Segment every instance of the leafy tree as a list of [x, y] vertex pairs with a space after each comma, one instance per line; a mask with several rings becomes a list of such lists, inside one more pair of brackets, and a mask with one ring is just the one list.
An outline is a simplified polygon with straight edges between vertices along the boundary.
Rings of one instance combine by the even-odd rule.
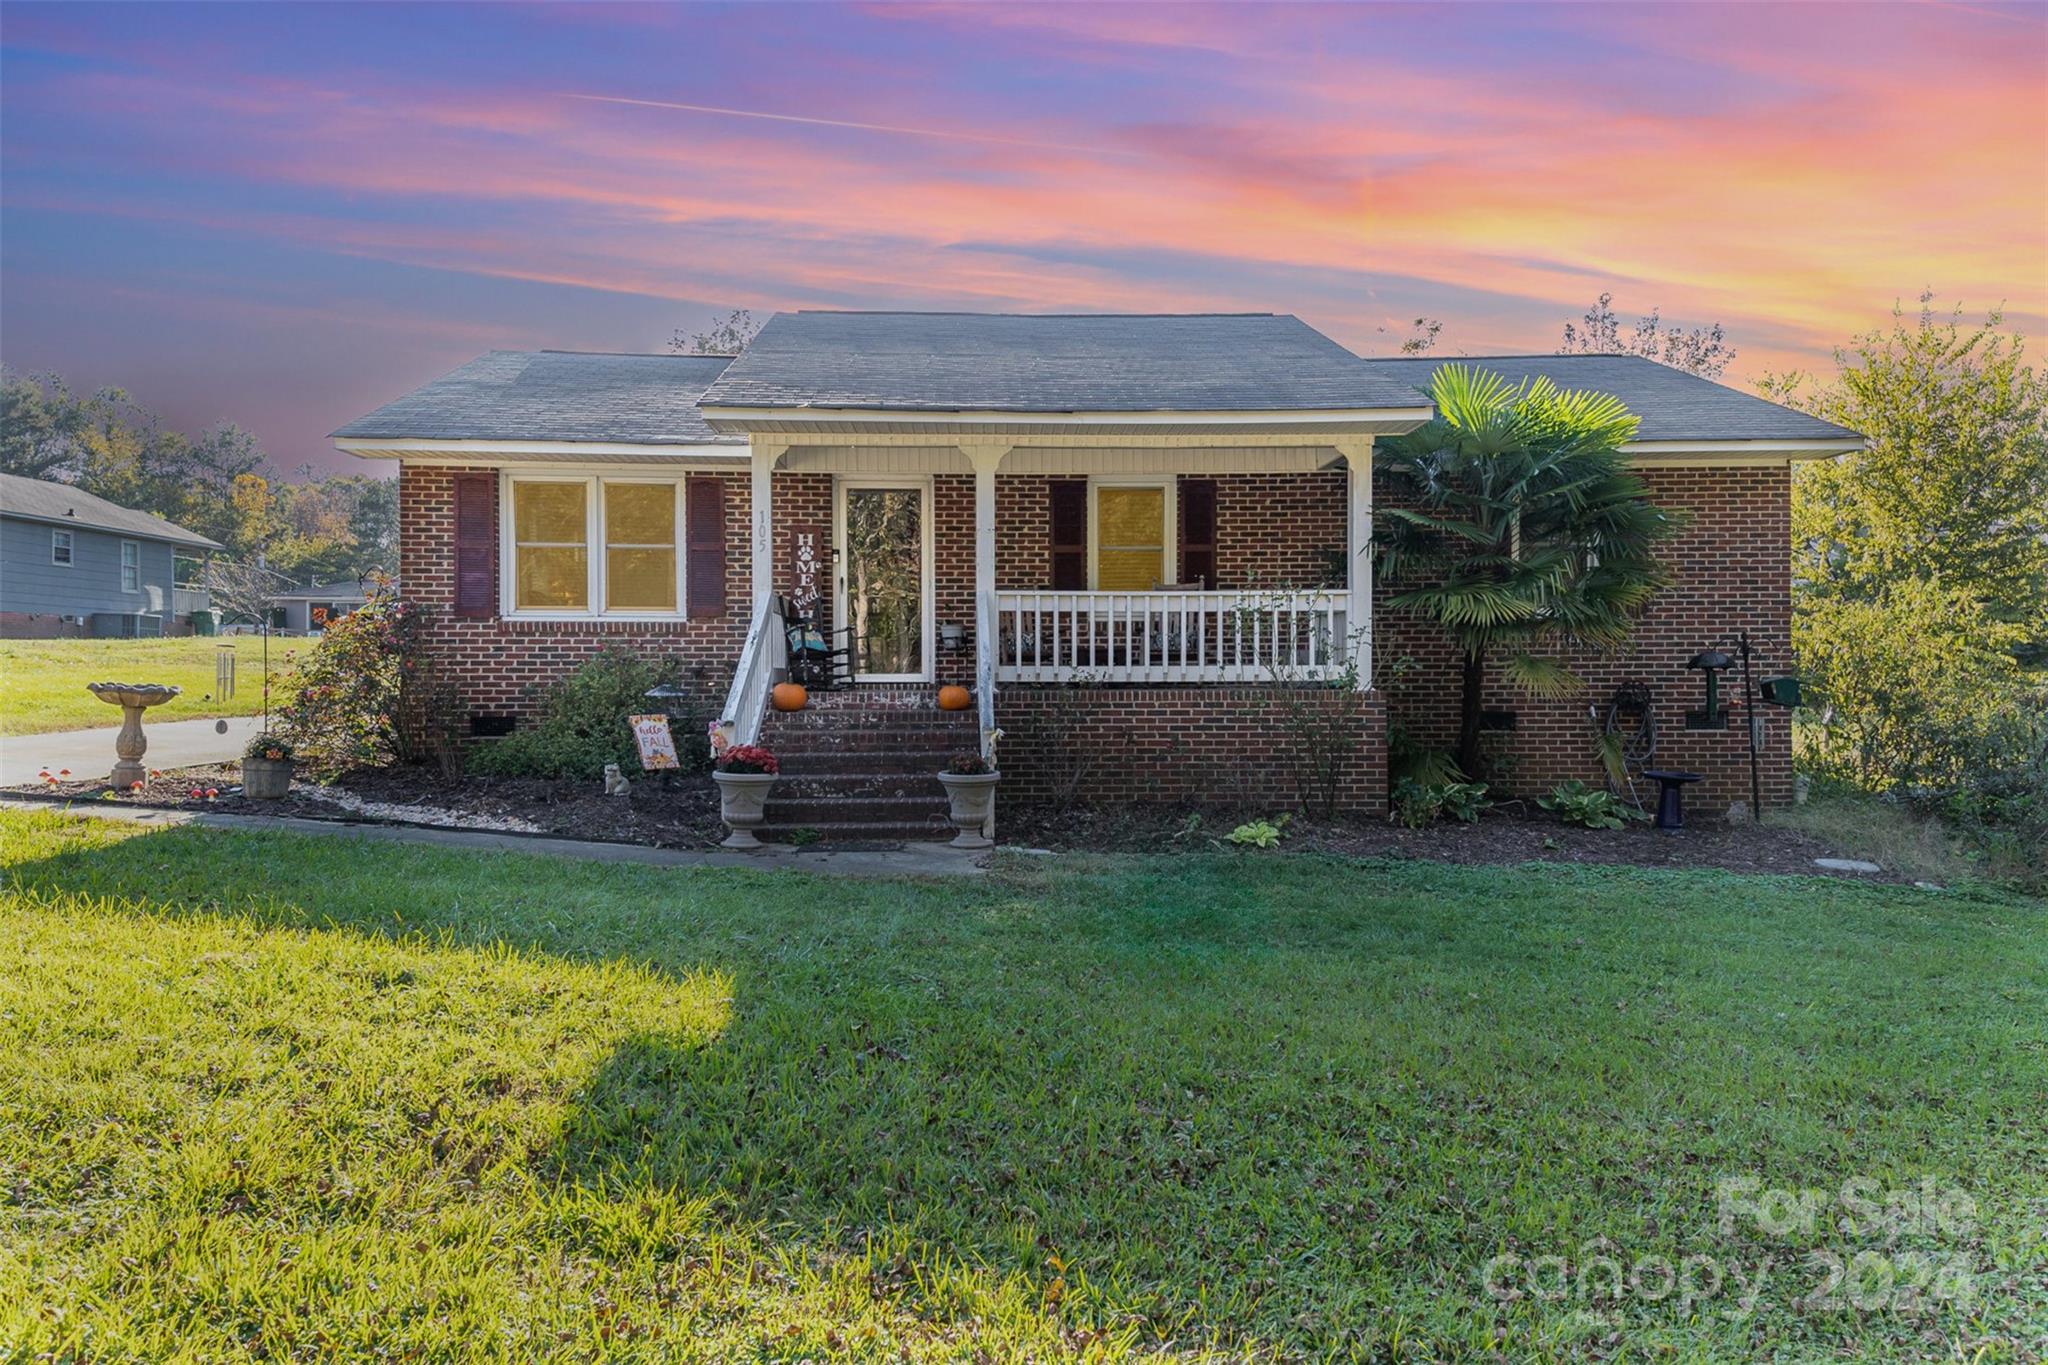
[[1808, 769], [1870, 790], [1951, 791], [1987, 772], [2025, 761], [2025, 738], [2010, 727], [2021, 710], [2040, 710], [2048, 696], [2032, 690], [2012, 654], [2017, 628], [1991, 618], [1973, 591], [1930, 579], [1907, 579], [1886, 585], [1867, 599], [1832, 599], [1801, 615], [1796, 633], [1801, 669], [1822, 704], [1815, 723], [1802, 731], [1802, 764]]
[[104, 396], [83, 399], [71, 393], [61, 378], [54, 375], [26, 376], [10, 370], [0, 370], [0, 472], [38, 479], [76, 478], [81, 438], [91, 419], [94, 404], [106, 401]]
[[1935, 582], [1973, 597], [1995, 620], [2023, 625], [2036, 641], [2048, 636], [2048, 378], [2025, 363], [2023, 340], [2000, 331], [2001, 317], [1994, 310], [1980, 326], [1965, 327], [1958, 312], [1938, 321], [1924, 293], [1916, 322], [1895, 307], [1890, 328], [1874, 330], [1836, 353], [1837, 376], [1817, 386], [1800, 374], [1777, 376], [1760, 385], [1766, 395], [1862, 433], [1869, 439], [1866, 450], [1800, 467], [1793, 488], [1793, 554], [1803, 607], [1814, 610], [1824, 600], [1875, 602], [1903, 583]]
[[1612, 293], [1602, 292], [1595, 306], [1584, 314], [1581, 324], [1566, 323], [1559, 352], [1563, 354], [1621, 354], [1642, 356], [1707, 379], [1719, 379], [1737, 352], [1727, 343], [1721, 323], [1688, 331], [1676, 327], [1662, 328], [1659, 309], [1638, 320], [1628, 339], [1621, 336], [1619, 321], [1611, 306]]
[[1640, 608], [1670, 580], [1655, 551], [1678, 523], [1651, 503], [1618, 449], [1634, 435], [1638, 420], [1610, 395], [1560, 389], [1543, 378], [1513, 386], [1498, 375], [1454, 363], [1436, 371], [1430, 392], [1439, 416], [1414, 432], [1380, 442], [1375, 462], [1390, 495], [1377, 507], [1375, 553], [1381, 579], [1395, 588], [1387, 605], [1441, 624], [1463, 650], [1459, 767], [1468, 779], [1479, 774], [1481, 706], [1488, 662], [1499, 651], [1511, 681], [1539, 695], [1562, 695], [1583, 685], [1561, 662], [1535, 652], [1546, 645], [1576, 643], [1614, 650], [1627, 640]]
[[701, 332], [686, 334], [678, 330], [670, 341], [671, 349], [688, 354], [705, 355], [736, 355], [745, 350], [762, 326], [753, 321], [750, 310], [737, 309], [722, 318], [715, 319], [709, 329]]

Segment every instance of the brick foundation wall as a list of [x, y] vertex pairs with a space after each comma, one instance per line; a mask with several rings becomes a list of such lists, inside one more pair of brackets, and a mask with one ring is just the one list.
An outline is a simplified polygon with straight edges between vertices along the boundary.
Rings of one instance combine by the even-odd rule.
[[1283, 710], [1291, 702], [1324, 710], [1334, 723], [1350, 727], [1356, 742], [1338, 764], [1338, 808], [1343, 813], [1371, 817], [1385, 812], [1385, 708], [1379, 694], [1314, 690], [1294, 695], [1267, 688], [1215, 687], [1145, 688], [1007, 688], [997, 694], [997, 723], [1004, 733], [998, 751], [1006, 797], [1029, 800], [1114, 801], [1297, 810], [1303, 803], [1301, 766], [1287, 755], [1297, 747]]
[[0, 611], [0, 638], [29, 639], [80, 638], [87, 634], [87, 626], [67, 624], [61, 614]]
[[[1509, 762], [1500, 788], [1532, 796], [1572, 777], [1597, 785], [1605, 780], [1595, 750], [1596, 729], [1587, 716], [1588, 703], [1604, 704], [1618, 685], [1634, 680], [1649, 684], [1658, 739], [1656, 765], [1699, 772], [1706, 779], [1688, 792], [1688, 806], [1712, 813], [1749, 798], [1748, 748], [1740, 718], [1723, 731], [1685, 731], [1685, 712], [1704, 706], [1703, 678], [1684, 666], [1700, 650], [1719, 647], [1733, 655], [1736, 632], [1750, 631], [1757, 679], [1791, 671], [1789, 470], [1782, 467], [1645, 470], [1650, 498], [1664, 508], [1691, 512], [1691, 521], [1664, 551], [1676, 581], [1651, 603], [1628, 649], [1613, 657], [1582, 650], [1565, 655], [1568, 666], [1589, 684], [1584, 696], [1550, 701], [1534, 698], [1500, 680], [1498, 663], [1490, 663], [1485, 706], [1516, 712], [1517, 730], [1486, 735], [1485, 747]], [[1440, 630], [1376, 603], [1375, 685], [1388, 696], [1389, 721], [1435, 747], [1456, 746], [1461, 661]], [[1792, 782], [1788, 712], [1764, 706], [1765, 740], [1759, 763], [1765, 807], [1789, 804]], [[1723, 701], [1740, 693], [1739, 670], [1723, 675]]]

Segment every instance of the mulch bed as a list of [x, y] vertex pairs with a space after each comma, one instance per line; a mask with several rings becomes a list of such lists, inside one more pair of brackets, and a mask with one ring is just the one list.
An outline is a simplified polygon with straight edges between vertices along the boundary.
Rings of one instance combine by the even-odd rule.
[[[711, 847], [723, 837], [717, 792], [708, 777], [636, 778], [627, 797], [607, 797], [596, 780], [465, 778], [449, 780], [422, 769], [368, 769], [342, 775], [326, 790], [402, 810], [354, 814], [300, 780], [281, 801], [251, 801], [241, 795], [237, 764], [172, 771], [151, 781], [140, 796], [122, 793], [104, 799], [105, 781], [34, 784], [13, 791], [141, 806], [336, 820], [390, 820], [409, 816], [412, 823], [447, 824], [453, 812], [480, 828], [522, 828], [556, 836], [681, 848]], [[1288, 823], [1281, 848], [1358, 857], [1409, 858], [1459, 864], [1513, 865], [1529, 861], [1713, 869], [1754, 874], [1844, 875], [1859, 880], [1904, 881], [1893, 874], [1829, 874], [1813, 862], [1839, 852], [1806, 835], [1780, 827], [1695, 818], [1682, 833], [1665, 834], [1638, 824], [1621, 830], [1579, 830], [1510, 802], [1473, 825], [1444, 823], [1413, 831], [1384, 821], [1326, 822], [1297, 818]], [[1214, 850], [1247, 814], [1165, 808], [1083, 808], [999, 803], [999, 833], [1004, 844], [1061, 851], [1164, 853]], [[189, 796], [194, 787], [218, 792], [213, 798]]]
[[[1682, 832], [1662, 833], [1640, 824], [1620, 830], [1590, 830], [1567, 826], [1543, 813], [1515, 809], [1523, 803], [1506, 803], [1474, 824], [1442, 823], [1416, 830], [1381, 821], [1319, 822], [1298, 817], [1287, 824], [1281, 848], [1358, 857], [1408, 858], [1471, 865], [1512, 865], [1531, 861], [1671, 868], [1710, 868], [1750, 874], [1840, 875], [1855, 880], [1906, 881], [1894, 874], [1834, 874], [1815, 866], [1813, 859], [1843, 855], [1805, 834], [1771, 825], [1694, 818]], [[1229, 847], [1224, 838], [1243, 820], [1272, 815], [1137, 808], [1113, 810], [1036, 808], [1014, 804], [997, 806], [1003, 842], [1053, 850], [1150, 852]]]
[[296, 778], [290, 795], [278, 800], [252, 801], [241, 794], [238, 764], [173, 770], [149, 782], [141, 794], [116, 793], [108, 799], [105, 780], [28, 785], [11, 791], [158, 808], [335, 820], [446, 824], [449, 811], [471, 818], [470, 828], [507, 828], [581, 839], [626, 842], [673, 848], [707, 847], [724, 838], [717, 793], [708, 776], [634, 779], [626, 797], [609, 797], [596, 780], [462, 778], [449, 780], [422, 769], [365, 769], [341, 775], [324, 790], [407, 811], [358, 813], [316, 794], [321, 788]]

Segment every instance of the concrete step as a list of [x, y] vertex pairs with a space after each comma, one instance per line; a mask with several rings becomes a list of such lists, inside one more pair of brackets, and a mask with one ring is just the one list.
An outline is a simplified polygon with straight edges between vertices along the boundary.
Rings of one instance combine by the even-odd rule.
[[933, 825], [945, 823], [948, 806], [943, 796], [932, 798], [876, 796], [771, 798], [765, 808], [767, 823], [777, 827], [815, 827], [825, 825]]
[[880, 845], [950, 841], [957, 833], [948, 822], [942, 826], [917, 823], [883, 823], [871, 824], [816, 823], [798, 826], [766, 826], [759, 832], [769, 841], [782, 843], [793, 829], [802, 829], [818, 836], [818, 841], [828, 845]]
[[849, 750], [834, 747], [811, 750], [777, 750], [781, 773], [787, 778], [840, 775], [862, 778], [889, 776], [911, 776], [935, 780], [935, 776], [958, 750], [953, 748], [900, 750], [896, 749]]
[[851, 797], [927, 798], [943, 796], [943, 789], [934, 776], [937, 768], [917, 771], [866, 773], [852, 772], [792, 773], [785, 769], [781, 779], [772, 790], [776, 799]]

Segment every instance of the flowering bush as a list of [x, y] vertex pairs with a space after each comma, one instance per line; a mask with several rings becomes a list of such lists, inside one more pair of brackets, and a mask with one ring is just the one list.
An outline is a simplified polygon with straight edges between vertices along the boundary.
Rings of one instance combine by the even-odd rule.
[[361, 608], [331, 623], [316, 649], [295, 664], [285, 686], [290, 699], [277, 713], [273, 736], [285, 740], [305, 767], [318, 774], [398, 762], [436, 761], [446, 773], [459, 766], [461, 708], [452, 685], [437, 675], [426, 647], [428, 611], [416, 604], [389, 594], [377, 594]]
[[744, 773], [774, 775], [779, 772], [779, 763], [774, 754], [765, 747], [757, 745], [739, 745], [728, 749], [716, 760], [717, 771], [732, 773]]

